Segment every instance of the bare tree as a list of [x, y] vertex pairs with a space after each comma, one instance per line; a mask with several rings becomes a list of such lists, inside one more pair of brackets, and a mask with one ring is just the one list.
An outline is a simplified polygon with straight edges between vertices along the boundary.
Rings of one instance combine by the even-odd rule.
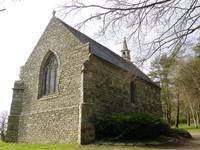
[[200, 83], [199, 79], [200, 73], [200, 69], [199, 64], [200, 66], [200, 61], [197, 59], [191, 59], [189, 60], [180, 66], [180, 68], [178, 72], [176, 82], [177, 82], [179, 86], [177, 88], [181, 89], [181, 94], [180, 92], [181, 97], [186, 105], [187, 105], [190, 110], [193, 122], [196, 128], [199, 124], [200, 108], [200, 103], [199, 99], [200, 95]]
[[5, 11], [7, 9], [3, 8], [1, 10], [0, 8], [0, 12]]
[[0, 135], [2, 140], [6, 139], [5, 138], [5, 135], [7, 123], [8, 112], [6, 111], [4, 111], [0, 113]]
[[187, 40], [189, 35], [200, 29], [200, 0], [139, 0], [135, 1], [131, 0], [105, 0], [105, 2], [101, 4], [96, 2], [88, 4], [81, 2], [81, 0], [72, 0], [64, 4], [61, 9], [61, 13], [66, 15], [82, 13], [89, 10], [90, 14], [77, 24], [80, 27], [92, 21], [99, 21], [101, 25], [100, 33], [104, 34], [108, 31], [117, 32], [123, 27], [127, 29], [127, 35], [129, 39], [132, 39], [138, 43], [138, 47], [143, 51], [145, 51], [142, 61], [146, 60], [152, 56], [160, 50], [168, 51], [172, 55], [173, 51], [177, 45], [183, 45]]
[[[7, 10], [4, 5], [6, 1], [8, 1], [10, 0], [4, 0], [0, 0], [0, 12], [6, 11]], [[19, 0], [11, 0], [10, 1], [14, 2], [21, 1]]]
[[0, 12], [2, 12], [6, 10], [4, 6], [4, 4], [6, 0], [0, 0]]

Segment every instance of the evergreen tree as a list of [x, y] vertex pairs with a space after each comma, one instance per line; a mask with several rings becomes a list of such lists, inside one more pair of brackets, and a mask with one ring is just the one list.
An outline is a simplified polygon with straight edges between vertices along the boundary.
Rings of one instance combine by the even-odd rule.
[[151, 70], [149, 74], [152, 80], [161, 82], [160, 83], [161, 89], [161, 97], [162, 105], [165, 117], [169, 124], [171, 121], [171, 102], [170, 79], [170, 73], [172, 65], [175, 63], [175, 59], [176, 58], [167, 56], [167, 54], [164, 54], [159, 57], [156, 57], [152, 63], [151, 64]]

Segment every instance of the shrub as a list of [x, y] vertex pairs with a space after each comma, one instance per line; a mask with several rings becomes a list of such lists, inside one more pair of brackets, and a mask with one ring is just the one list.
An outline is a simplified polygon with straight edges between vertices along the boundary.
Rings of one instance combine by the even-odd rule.
[[171, 129], [171, 133], [170, 131], [171, 136], [176, 137], [188, 138], [192, 138], [191, 134], [186, 130], [184, 129], [174, 128], [176, 129]]
[[99, 139], [103, 139], [107, 138], [112, 139], [121, 139], [125, 140], [140, 139], [150, 139], [155, 138], [161, 135], [164, 135], [168, 133], [170, 129], [169, 125], [164, 122], [163, 120], [156, 116], [148, 113], [135, 112], [133, 113], [124, 113], [104, 114], [98, 114], [94, 117], [93, 121], [95, 126], [96, 132], [96, 138]]
[[0, 140], [5, 141], [5, 133], [3, 132], [1, 132], [0, 136]]

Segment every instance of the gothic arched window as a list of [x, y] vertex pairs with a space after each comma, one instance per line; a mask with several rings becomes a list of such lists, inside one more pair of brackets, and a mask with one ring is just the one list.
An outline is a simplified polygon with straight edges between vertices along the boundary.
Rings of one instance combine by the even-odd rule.
[[41, 94], [42, 96], [52, 94], [52, 93], [56, 92], [57, 88], [57, 73], [58, 65], [56, 57], [52, 52], [47, 59], [43, 67], [42, 72], [42, 89]]

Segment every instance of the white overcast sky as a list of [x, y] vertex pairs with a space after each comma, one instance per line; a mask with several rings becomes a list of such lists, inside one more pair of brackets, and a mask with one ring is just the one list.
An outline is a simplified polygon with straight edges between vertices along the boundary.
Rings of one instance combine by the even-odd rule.
[[[52, 16], [52, 11], [58, 7], [64, 0], [22, 0], [19, 2], [13, 2], [10, 0], [0, 6], [0, 8], [5, 7], [7, 10], [3, 12], [0, 12], [0, 66], [1, 70], [0, 77], [0, 112], [4, 110], [9, 110], [12, 99], [12, 90], [14, 81], [19, 79], [20, 66], [24, 64], [37, 42]], [[115, 49], [115, 52], [119, 54], [120, 47], [122, 46], [114, 44], [112, 42], [102, 43], [111, 49]], [[93, 36], [93, 32], [88, 32], [87, 29], [84, 33], [88, 34], [89, 36]], [[66, 17], [64, 21], [70, 24], [70, 19]], [[75, 20], [79, 21], [79, 18], [75, 18]]]

